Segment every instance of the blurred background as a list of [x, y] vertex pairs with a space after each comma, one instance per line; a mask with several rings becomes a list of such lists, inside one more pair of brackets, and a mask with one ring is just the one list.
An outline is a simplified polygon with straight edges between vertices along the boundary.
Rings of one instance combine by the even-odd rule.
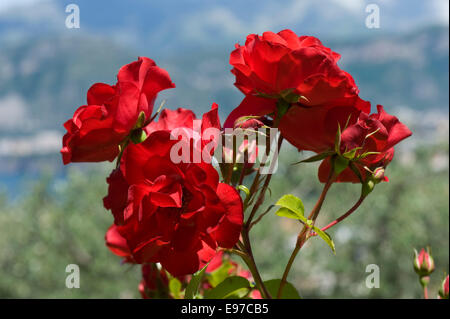
[[[312, 35], [320, 38], [324, 44], [342, 55], [340, 66], [353, 75], [363, 98], [384, 106], [410, 127], [414, 135], [399, 146], [394, 161], [386, 170], [391, 182], [380, 184], [360, 209], [345, 222], [329, 231], [336, 244], [337, 256], [333, 255], [321, 240], [311, 240], [299, 255], [289, 278], [304, 298], [421, 298], [421, 289], [412, 267], [413, 249], [431, 245], [437, 268], [431, 279], [430, 295], [434, 298], [439, 284], [449, 270], [449, 40], [449, 1], [387, 0], [298, 0], [276, 1], [260, 0], [112, 1], [0, 0], [0, 298], [137, 298], [140, 268], [122, 264], [104, 245], [104, 234], [113, 218], [101, 205], [107, 190], [105, 179], [113, 164], [83, 164], [63, 166], [59, 153], [63, 131], [62, 125], [85, 100], [88, 88], [95, 82], [115, 83], [118, 69], [140, 56], [149, 56], [169, 72], [177, 88], [161, 94], [159, 100], [166, 99], [168, 108], [190, 107], [199, 115], [208, 110], [213, 102], [219, 103], [222, 120], [242, 99], [242, 95], [234, 86], [228, 58], [236, 42], [244, 43], [247, 34], [291, 29], [300, 35]], [[272, 212], [252, 231], [256, 260], [265, 279], [279, 278], [292, 250], [299, 227], [295, 221], [277, 217]], [[274, 176], [267, 204], [275, 202], [283, 193], [292, 193], [303, 199], [307, 211], [311, 209], [320, 192], [316, 164], [290, 166], [306, 155], [286, 146], [279, 171]], [[344, 213], [359, 198], [359, 185], [336, 185], [331, 190], [318, 222], [322, 225]], [[79, 264], [81, 273], [80, 289], [68, 289], [65, 285], [67, 264]], [[80, 12], [80, 28], [67, 29], [65, 7], [72, 3], [78, 5]], [[366, 288], [366, 267], [369, 263], [380, 266], [380, 288]], [[368, 28], [366, 7], [370, 3], [379, 7], [379, 28]]]

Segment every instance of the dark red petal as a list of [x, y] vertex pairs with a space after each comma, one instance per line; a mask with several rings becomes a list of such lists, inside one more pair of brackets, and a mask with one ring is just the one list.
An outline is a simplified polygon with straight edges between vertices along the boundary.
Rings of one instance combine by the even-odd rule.
[[245, 97], [242, 101], [239, 106], [232, 111], [226, 120], [224, 124], [224, 128], [233, 128], [236, 120], [241, 117], [246, 116], [263, 116], [271, 113], [276, 110], [276, 100], [253, 96], [250, 95]]
[[217, 188], [217, 193], [225, 209], [225, 213], [214, 233], [215, 238], [219, 246], [226, 248], [231, 248], [235, 245], [239, 238], [243, 223], [243, 204], [241, 198], [236, 190], [231, 186], [220, 182]]
[[188, 251], [176, 251], [172, 249], [166, 248], [161, 253], [161, 257], [160, 262], [163, 267], [172, 275], [177, 277], [183, 275], [192, 274], [196, 272], [206, 265], [214, 256], [216, 251], [204, 242], [201, 242], [200, 247], [198, 247], [198, 250]]
[[107, 247], [115, 254], [121, 257], [129, 257], [130, 255], [130, 250], [127, 244], [127, 242], [125, 238], [121, 236], [119, 232], [117, 230], [117, 226], [113, 225], [109, 227], [108, 231], [106, 232], [105, 239]]
[[103, 198], [104, 208], [111, 210], [115, 220], [115, 224], [119, 225], [123, 223], [124, 219], [124, 210], [127, 205], [128, 195], [128, 191], [129, 185], [124, 178], [120, 169], [114, 169], [106, 180], [109, 185], [108, 188], [108, 194]]

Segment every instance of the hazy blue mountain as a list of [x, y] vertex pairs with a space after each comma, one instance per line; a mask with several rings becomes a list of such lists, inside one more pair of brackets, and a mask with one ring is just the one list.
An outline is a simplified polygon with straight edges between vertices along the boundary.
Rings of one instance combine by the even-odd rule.
[[[106, 36], [141, 49], [148, 48], [152, 54], [188, 48], [216, 47], [222, 43], [229, 46], [249, 33], [259, 33], [269, 30], [278, 31], [287, 27], [303, 34], [313, 34], [319, 37], [343, 39], [358, 36], [371, 36], [375, 33], [381, 34], [400, 33], [432, 24], [443, 24], [448, 26], [448, 0], [398, 0], [394, 1], [376, 0], [289, 0], [280, 1], [260, 0], [173, 0], [157, 1], [135, 0], [120, 1], [64, 0], [3, 0], [3, 9], [0, 4], [0, 36], [37, 35], [51, 32], [60, 33], [69, 32], [63, 25], [67, 15], [64, 10], [67, 4], [76, 3], [80, 10], [81, 32]], [[364, 25], [367, 15], [366, 8], [368, 4], [378, 4], [380, 16], [380, 29], [369, 29]]]
[[117, 72], [121, 66], [135, 60], [139, 55], [150, 57], [169, 72], [177, 87], [162, 93], [157, 103], [166, 98], [168, 108], [190, 107], [199, 115], [208, 110], [213, 102], [218, 103], [222, 118], [240, 103], [243, 96], [233, 85], [234, 80], [228, 62], [229, 54], [237, 42], [243, 43], [248, 33], [289, 28], [300, 34], [319, 36], [323, 43], [342, 55], [340, 66], [352, 74], [361, 91], [362, 98], [370, 100], [374, 105], [383, 103], [389, 111], [401, 107], [408, 110], [413, 110], [406, 122], [411, 123], [423, 123], [413, 117], [430, 118], [422, 129], [414, 127], [416, 133], [434, 131], [440, 116], [428, 116], [430, 110], [439, 110], [441, 114], [448, 114], [449, 56], [448, 15], [435, 9], [448, 1], [373, 1], [380, 5], [381, 29], [367, 29], [364, 24], [365, 6], [370, 1], [358, 0], [347, 2], [334, 0], [300, 1], [216, 1], [212, 0], [162, 1], [129, 0], [125, 1], [96, 1], [78, 0], [81, 18], [81, 29], [67, 29], [64, 24], [66, 17], [65, 6], [72, 1], [27, 0], [25, 5], [17, 7], [4, 5], [14, 3], [19, 5], [26, 0], [3, 0], [0, 4], [0, 179], [10, 185], [17, 183], [17, 177], [37, 174], [45, 167], [62, 169], [58, 152], [64, 130], [62, 125], [86, 99], [86, 91], [95, 82], [115, 83]]
[[[190, 107], [199, 112], [207, 111], [213, 101], [219, 103], [223, 114], [227, 113], [241, 101], [242, 95], [233, 85], [233, 79], [228, 62], [228, 56], [233, 47], [207, 48], [148, 55], [148, 50], [131, 49], [97, 36], [63, 34], [29, 39], [4, 46], [0, 52], [0, 62], [2, 66], [0, 81], [0, 133], [12, 135], [28, 133], [44, 129], [62, 129], [62, 123], [71, 116], [76, 108], [85, 103], [87, 89], [95, 82], [115, 83], [118, 69], [123, 65], [136, 59], [138, 55], [146, 55], [155, 59], [157, 63], [168, 70], [177, 87], [162, 94], [160, 99], [167, 99], [167, 108]], [[341, 66], [352, 74], [361, 90], [361, 96], [377, 104], [383, 104], [388, 107], [404, 106], [424, 110], [435, 108], [446, 109], [449, 103], [448, 88], [448, 29], [439, 27], [425, 29], [405, 35], [377, 36], [344, 41], [322, 40], [326, 44], [342, 55]]]

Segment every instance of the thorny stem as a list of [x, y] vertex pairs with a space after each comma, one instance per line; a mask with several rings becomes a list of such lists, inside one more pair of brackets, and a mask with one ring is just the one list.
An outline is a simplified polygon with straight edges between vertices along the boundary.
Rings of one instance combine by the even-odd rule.
[[308, 238], [312, 228], [317, 218], [327, 193], [334, 181], [336, 177], [333, 171], [331, 171], [328, 179], [324, 186], [319, 198], [311, 212], [308, 217], [308, 220], [312, 220], [312, 224], [310, 226], [304, 225], [302, 231], [298, 234], [296, 245], [290, 257], [283, 274], [277, 294], [277, 300], [281, 297], [283, 289], [287, 282], [287, 278], [293, 263], [298, 253]]
[[238, 185], [242, 185], [243, 181], [244, 180], [246, 171], [245, 164], [244, 164], [242, 168], [239, 180]]
[[270, 205], [266, 210], [266, 211], [261, 214], [258, 218], [249, 225], [249, 230], [263, 218], [275, 205]]
[[[326, 226], [320, 229], [323, 231], [324, 231], [332, 227], [340, 222], [349, 216], [361, 205], [364, 200], [366, 196], [361, 196], [355, 204], [344, 214]], [[312, 231], [311, 236], [315, 236], [318, 234]]]
[[[250, 225], [255, 214], [259, 208], [263, 203], [265, 198], [265, 194], [267, 190], [271, 180], [273, 174], [269, 174], [265, 179], [264, 184], [260, 192], [256, 202], [245, 224], [246, 228], [250, 229]], [[278, 153], [280, 149], [283, 141], [283, 137], [281, 135], [278, 140]]]
[[264, 184], [255, 203], [247, 220], [245, 224], [245, 225], [248, 229], [250, 224], [255, 214], [264, 201], [264, 199], [265, 193], [271, 180], [272, 174], [269, 174], [265, 179]]
[[[264, 183], [260, 191], [257, 199], [246, 222], [244, 223], [242, 231], [243, 245], [244, 252], [247, 254], [248, 258], [243, 258], [252, 273], [254, 279], [264, 298], [268, 298], [271, 299], [272, 297], [265, 286], [260, 274], [257, 268], [255, 260], [253, 254], [249, 236], [249, 232], [252, 224], [252, 220], [255, 214], [264, 201], [265, 195], [271, 180], [272, 174], [269, 174], [265, 179]], [[257, 188], [259, 183], [260, 174], [259, 170], [258, 170], [250, 190], [250, 193], [253, 194], [257, 192]], [[280, 148], [283, 140], [283, 139], [280, 135], [278, 142], [278, 152]], [[251, 196], [249, 196], [244, 203], [244, 209], [246, 209], [248, 205]]]

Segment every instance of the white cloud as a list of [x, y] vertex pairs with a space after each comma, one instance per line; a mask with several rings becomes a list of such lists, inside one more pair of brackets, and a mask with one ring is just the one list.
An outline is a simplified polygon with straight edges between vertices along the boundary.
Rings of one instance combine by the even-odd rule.
[[26, 102], [19, 95], [11, 94], [0, 98], [0, 126], [2, 130], [6, 130], [19, 127], [18, 126], [20, 122], [21, 124], [26, 117], [27, 111], [26, 106]]
[[447, 0], [435, 0], [431, 1], [431, 9], [432, 11], [435, 15], [437, 22], [447, 25], [449, 25], [449, 1]]
[[37, 3], [43, 1], [41, 0], [3, 0], [1, 1], [0, 2], [0, 13], [7, 11], [10, 9], [14, 9], [16, 7], [29, 6]]
[[365, 1], [363, 0], [332, 0], [332, 2], [333, 2], [341, 7], [354, 14], [360, 14], [364, 12], [365, 5]]
[[190, 39], [200, 40], [206, 38], [209, 31], [219, 31], [228, 36], [235, 36], [240, 34], [246, 28], [234, 14], [233, 12], [226, 8], [222, 7], [216, 7], [211, 9], [189, 16], [183, 24], [184, 28], [185, 36]]

